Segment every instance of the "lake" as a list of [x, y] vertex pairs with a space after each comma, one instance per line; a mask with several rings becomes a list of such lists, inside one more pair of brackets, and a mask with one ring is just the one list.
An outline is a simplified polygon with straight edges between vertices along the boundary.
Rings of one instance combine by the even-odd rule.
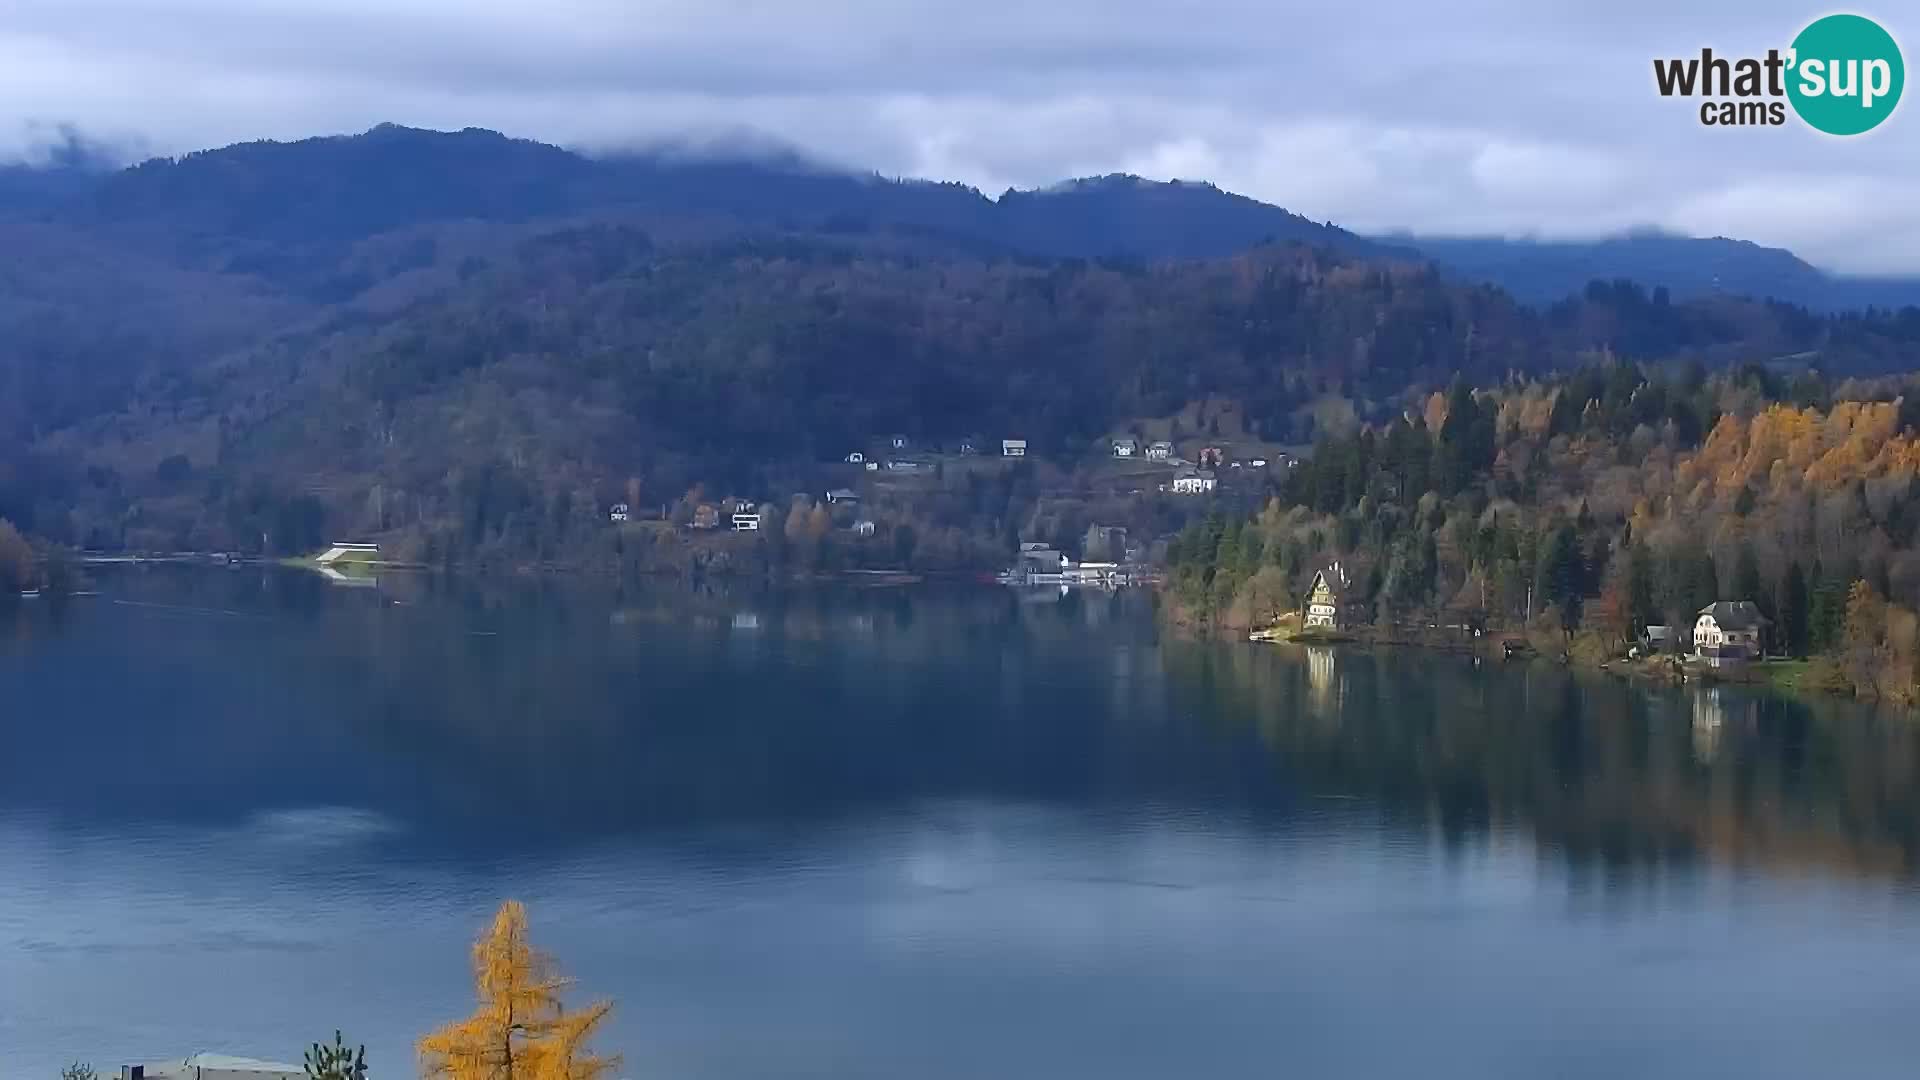
[[389, 578], [377, 588], [339, 588], [299, 572], [150, 568], [102, 573], [97, 596], [0, 612], [0, 1078], [48, 1079], [75, 1057], [101, 1069], [213, 1050], [291, 1061], [338, 1028], [367, 1045], [375, 1077], [412, 1076], [415, 1037], [470, 1010], [470, 942], [502, 898], [526, 901], [537, 941], [580, 981], [573, 998], [617, 1001], [601, 1048], [625, 1055], [619, 1077], [1056, 1078], [1909, 1076], [1913, 1068], [1912, 1002], [1920, 999], [1920, 730], [1904, 716], [1720, 690], [1645, 690], [1544, 665], [1477, 665], [1457, 656], [1178, 640], [1159, 629], [1149, 593], [1022, 595], [994, 588], [755, 590]]

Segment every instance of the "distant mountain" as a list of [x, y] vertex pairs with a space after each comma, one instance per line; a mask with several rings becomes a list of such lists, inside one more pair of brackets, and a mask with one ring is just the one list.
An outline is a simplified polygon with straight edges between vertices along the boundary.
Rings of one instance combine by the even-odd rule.
[[80, 142], [48, 168], [0, 167], [0, 220], [30, 218], [89, 232], [201, 270], [248, 273], [330, 299], [340, 293], [339, 263], [358, 242], [384, 233], [457, 221], [502, 224], [613, 213], [643, 218], [732, 223], [847, 234], [883, 230], [918, 236], [937, 249], [1080, 258], [1215, 258], [1268, 242], [1309, 244], [1352, 256], [1435, 261], [1464, 279], [1494, 283], [1528, 303], [1549, 303], [1581, 291], [1591, 280], [1627, 278], [1682, 298], [1720, 293], [1772, 297], [1822, 310], [1920, 303], [1920, 279], [1848, 279], [1825, 274], [1786, 251], [1723, 238], [1699, 239], [1645, 232], [1585, 243], [1398, 235], [1367, 237], [1199, 182], [1155, 182], [1124, 174], [1080, 179], [1033, 191], [1008, 190], [995, 199], [962, 184], [885, 178], [822, 166], [792, 152], [669, 148], [595, 158], [482, 129], [442, 132], [384, 125], [359, 135], [244, 144], [152, 161], [108, 174]]
[[1317, 223], [1284, 209], [1221, 190], [1211, 184], [1181, 181], [1155, 182], [1119, 174], [1078, 180], [1035, 191], [1007, 190], [994, 205], [1002, 241], [1041, 254], [1135, 256], [1149, 258], [1211, 258], [1237, 253], [1260, 243], [1304, 243], [1354, 255], [1419, 257], [1410, 250], [1364, 238], [1328, 223]]
[[1394, 235], [1382, 239], [1413, 247], [1458, 273], [1494, 283], [1526, 302], [1549, 303], [1579, 291], [1593, 280], [1631, 279], [1651, 287], [1663, 286], [1678, 298], [1725, 294], [1781, 299], [1819, 310], [1840, 310], [1920, 304], [1920, 278], [1853, 278], [1826, 274], [1786, 250], [1723, 237], [1695, 238], [1655, 232], [1638, 232], [1591, 242], [1553, 242], [1482, 237], [1449, 238]]
[[1262, 242], [1302, 242], [1356, 254], [1392, 254], [1389, 246], [1202, 183], [1153, 183], [1131, 176], [1103, 176], [1033, 192], [1009, 191], [996, 201], [965, 185], [885, 178], [822, 167], [791, 154], [717, 158], [673, 149], [596, 158], [479, 129], [439, 133], [385, 124], [361, 135], [243, 144], [145, 163], [83, 184], [26, 169], [12, 183], [53, 221], [90, 230], [105, 230], [146, 245], [169, 245], [196, 261], [241, 257], [244, 268], [337, 252], [368, 236], [416, 225], [456, 221], [512, 222], [610, 211], [659, 216], [705, 216], [795, 228], [850, 232], [889, 227], [967, 238], [1012, 252], [1054, 257], [1211, 257], [1235, 253]]
[[[1583, 282], [1620, 264], [1607, 244], [1554, 295], [1538, 282], [1565, 252], [1515, 247], [1540, 263], [1510, 269], [1492, 248], [1449, 248], [1441, 260], [1204, 185], [1108, 176], [990, 198], [966, 186], [853, 174], [777, 153], [745, 159], [664, 150], [596, 159], [482, 130], [441, 133], [386, 126], [358, 136], [238, 145], [100, 175], [76, 168], [15, 177], [12, 216], [0, 217], [0, 516], [66, 542], [101, 547], [294, 550], [332, 534], [403, 536], [421, 559], [581, 550], [580, 510], [641, 490], [669, 499], [700, 486], [755, 493], [822, 490], [849, 449], [886, 430], [933, 442], [1017, 432], [1042, 453], [1071, 460], [1132, 425], [1174, 422], [1203, 402], [1231, 403], [1230, 429], [1279, 445], [1303, 444], [1343, 417], [1397, 415], [1413, 394], [1454, 380], [1553, 372], [1605, 354], [1690, 371], [1800, 357], [1845, 375], [1910, 368], [1920, 312], [1832, 317], [1729, 297], [1687, 299], [1703, 250], [1722, 258], [1721, 284], [1765, 258], [1774, 272], [1737, 280], [1811, 290], [1823, 279], [1787, 255], [1721, 241], [1626, 245], [1680, 287], [1666, 293], [1624, 281]], [[999, 544], [1028, 512], [1009, 489], [976, 484], [914, 524], [955, 552], [985, 536]], [[1553, 303], [1527, 306], [1479, 280], [1498, 272]]]
[[31, 162], [0, 163], [0, 221], [31, 217], [78, 196], [105, 180], [118, 170], [121, 158], [112, 149], [87, 139], [71, 129], [61, 131], [58, 141], [39, 149]]

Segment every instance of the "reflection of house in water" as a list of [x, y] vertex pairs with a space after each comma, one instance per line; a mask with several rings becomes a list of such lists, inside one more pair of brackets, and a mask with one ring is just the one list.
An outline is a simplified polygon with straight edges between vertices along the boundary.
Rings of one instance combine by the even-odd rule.
[[1718, 751], [1723, 731], [1730, 722], [1751, 729], [1758, 722], [1758, 702], [1750, 697], [1738, 696], [1719, 687], [1705, 687], [1695, 691], [1693, 700], [1692, 739], [1696, 758], [1703, 763], [1710, 761]]
[[1334, 649], [1318, 646], [1306, 646], [1308, 699], [1316, 707], [1322, 709], [1337, 707], [1339, 700], [1338, 686]]

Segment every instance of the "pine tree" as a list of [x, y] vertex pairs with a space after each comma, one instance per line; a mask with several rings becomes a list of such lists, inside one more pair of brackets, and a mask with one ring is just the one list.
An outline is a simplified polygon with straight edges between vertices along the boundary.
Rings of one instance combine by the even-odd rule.
[[612, 1071], [618, 1060], [593, 1056], [584, 1046], [612, 1007], [604, 1001], [572, 1014], [564, 1010], [559, 994], [571, 981], [559, 975], [548, 957], [535, 951], [529, 943], [525, 908], [517, 902], [507, 901], [472, 951], [479, 1003], [474, 1015], [431, 1033], [419, 1042], [424, 1075], [435, 1080], [597, 1080]]
[[1753, 601], [1767, 619], [1777, 625], [1778, 618], [1771, 594], [1764, 587], [1756, 555], [1750, 543], [1743, 542], [1737, 554], [1732, 583], [1732, 599]]
[[1806, 576], [1796, 560], [1789, 567], [1781, 591], [1779, 606], [1781, 628], [1785, 646], [1793, 655], [1803, 657], [1807, 655], [1809, 642], [1809, 593]]
[[1654, 564], [1650, 553], [1644, 544], [1635, 543], [1630, 547], [1627, 562], [1627, 580], [1626, 591], [1632, 624], [1637, 628], [1663, 621], [1655, 603], [1654, 592]]
[[336, 1030], [334, 1043], [330, 1046], [316, 1041], [306, 1053], [303, 1067], [307, 1080], [366, 1080], [365, 1046], [360, 1046], [357, 1050], [349, 1050], [344, 1043], [342, 1033]]

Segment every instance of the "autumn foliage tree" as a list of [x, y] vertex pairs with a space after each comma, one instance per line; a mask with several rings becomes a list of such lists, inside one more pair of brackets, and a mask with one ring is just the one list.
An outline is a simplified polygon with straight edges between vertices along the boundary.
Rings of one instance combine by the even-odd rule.
[[564, 1008], [559, 995], [572, 981], [559, 974], [550, 958], [534, 949], [529, 941], [526, 911], [518, 901], [507, 901], [474, 947], [473, 960], [479, 1004], [472, 1016], [444, 1027], [419, 1040], [424, 1076], [432, 1080], [598, 1080], [614, 1070], [619, 1059], [592, 1055], [586, 1045], [612, 1007], [605, 1001], [571, 1013]]

